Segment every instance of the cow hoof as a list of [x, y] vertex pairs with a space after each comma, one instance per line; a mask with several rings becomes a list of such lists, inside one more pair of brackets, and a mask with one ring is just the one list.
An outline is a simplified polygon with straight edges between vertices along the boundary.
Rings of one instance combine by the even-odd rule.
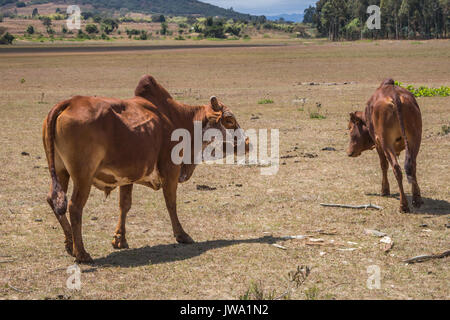
[[89, 264], [94, 262], [90, 255], [86, 252], [79, 254], [76, 255], [76, 262], [81, 264], [86, 263], [84, 264]]
[[184, 234], [178, 235], [176, 236], [176, 240], [178, 243], [185, 244], [192, 244], [196, 242], [187, 234], [185, 232]]
[[67, 252], [70, 256], [75, 257], [74, 253], [73, 252], [73, 243], [71, 242], [65, 242], [65, 247]]
[[412, 203], [415, 208], [420, 208], [424, 203], [424, 201], [420, 198], [416, 198], [418, 199], [413, 199]]
[[116, 236], [115, 234], [113, 241], [112, 240], [112, 245], [114, 249], [128, 249], [129, 247], [125, 237], [121, 235], [117, 234]]
[[410, 210], [408, 206], [401, 206], [400, 208], [400, 212], [403, 213], [410, 213]]
[[388, 190], [386, 191], [382, 191], [381, 194], [382, 197], [389, 197], [390, 195], [390, 191]]

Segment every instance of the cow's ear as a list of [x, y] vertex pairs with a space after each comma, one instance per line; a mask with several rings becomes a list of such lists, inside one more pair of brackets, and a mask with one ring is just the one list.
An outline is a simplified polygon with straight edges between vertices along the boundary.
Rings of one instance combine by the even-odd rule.
[[210, 99], [211, 107], [212, 105], [213, 110], [217, 112], [222, 111], [222, 108], [219, 103], [218, 99], [214, 96], [213, 95]]
[[350, 112], [350, 118], [351, 122], [356, 123], [354, 124], [358, 124], [360, 122], [360, 118], [356, 115], [356, 112], [352, 112], [351, 114]]

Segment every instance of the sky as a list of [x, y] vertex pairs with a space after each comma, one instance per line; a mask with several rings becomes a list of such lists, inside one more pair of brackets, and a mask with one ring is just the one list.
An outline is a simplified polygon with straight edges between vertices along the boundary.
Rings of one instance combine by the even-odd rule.
[[227, 8], [233, 7], [234, 10], [239, 12], [252, 14], [255, 15], [276, 15], [285, 13], [289, 14], [296, 13], [301, 13], [310, 5], [315, 4], [318, 0], [198, 0], [200, 1], [212, 4], [220, 7]]

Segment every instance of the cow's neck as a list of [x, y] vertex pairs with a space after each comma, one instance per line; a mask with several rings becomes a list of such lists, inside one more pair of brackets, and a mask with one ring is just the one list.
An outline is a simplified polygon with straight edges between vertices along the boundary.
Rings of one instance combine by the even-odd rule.
[[203, 105], [195, 106], [188, 105], [186, 104], [182, 104], [171, 98], [166, 100], [166, 107], [164, 112], [175, 128], [182, 128], [187, 130], [193, 134], [194, 126], [194, 122], [197, 121], [201, 122], [204, 127], [207, 123], [206, 110], [207, 106]]

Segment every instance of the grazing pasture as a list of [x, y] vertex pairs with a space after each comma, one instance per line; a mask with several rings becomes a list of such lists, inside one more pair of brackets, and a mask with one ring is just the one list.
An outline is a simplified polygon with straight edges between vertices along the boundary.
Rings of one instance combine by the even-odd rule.
[[[450, 97], [418, 98], [423, 118], [423, 139], [417, 167], [424, 205], [408, 214], [398, 213], [398, 189], [391, 167], [388, 172], [392, 197], [381, 197], [381, 171], [375, 149], [353, 160], [346, 155], [348, 141], [347, 126], [350, 112], [364, 109], [367, 100], [384, 78], [389, 77], [407, 84], [432, 87], [450, 86], [450, 45], [448, 41], [390, 41], [327, 43], [311, 41], [281, 47], [193, 49], [109, 53], [61, 54], [0, 54], [0, 299], [223, 299], [252, 298], [255, 292], [262, 289], [264, 297], [305, 299], [450, 299], [450, 266], [448, 258], [407, 265], [403, 260], [424, 254], [441, 253], [450, 249], [450, 134], [444, 129], [450, 125]], [[127, 222], [128, 250], [116, 251], [110, 246], [119, 214], [117, 189], [106, 201], [103, 192], [93, 188], [83, 214], [83, 235], [86, 248], [95, 261], [93, 265], [81, 265], [81, 291], [66, 289], [67, 269], [75, 260], [65, 252], [63, 233], [46, 200], [50, 179], [41, 139], [42, 121], [54, 104], [73, 95], [91, 95], [131, 98], [140, 76], [150, 73], [178, 99], [189, 104], [206, 104], [210, 96], [215, 95], [231, 108], [244, 129], [280, 129], [280, 170], [276, 176], [262, 176], [258, 166], [239, 167], [203, 164], [197, 168], [192, 179], [178, 188], [178, 210], [181, 223], [197, 244], [182, 245], [175, 242], [162, 193], [140, 186], [134, 188], [133, 203]], [[371, 290], [367, 288], [368, 266], [380, 267], [382, 288]], [[319, 206], [321, 202], [358, 205], [371, 203], [383, 207], [382, 211]], [[395, 243], [386, 253], [379, 237], [366, 233], [365, 228], [385, 232]], [[287, 275], [303, 266], [311, 269], [303, 282]], [[404, 175], [405, 192], [411, 205], [411, 188]], [[304, 235], [306, 239], [287, 239], [282, 237]]]

